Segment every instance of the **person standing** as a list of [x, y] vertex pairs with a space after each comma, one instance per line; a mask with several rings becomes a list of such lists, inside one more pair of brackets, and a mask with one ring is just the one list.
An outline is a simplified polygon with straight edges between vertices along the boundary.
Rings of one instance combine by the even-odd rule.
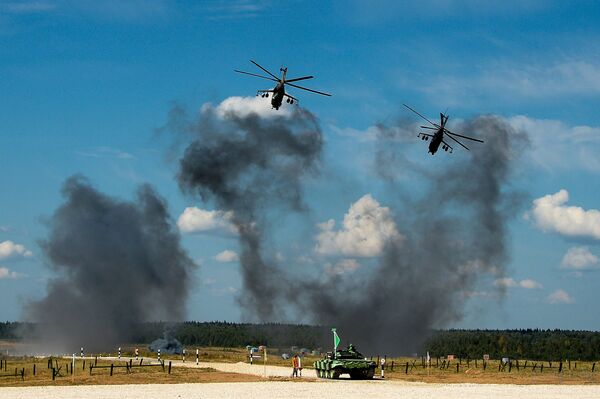
[[298, 356], [296, 355], [294, 355], [292, 359], [292, 363], [293, 369], [292, 374], [292, 378], [297, 377], [298, 377], [298, 365], [299, 367]]

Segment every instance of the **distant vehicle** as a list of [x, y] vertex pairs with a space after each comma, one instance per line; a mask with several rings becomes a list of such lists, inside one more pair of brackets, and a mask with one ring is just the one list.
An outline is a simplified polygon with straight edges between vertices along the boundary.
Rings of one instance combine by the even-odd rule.
[[470, 149], [455, 138], [458, 137], [465, 139], [483, 143], [483, 140], [454, 133], [445, 128], [447, 122], [449, 117], [443, 113], [440, 113], [440, 124], [434, 123], [406, 104], [402, 104], [407, 108], [431, 124], [433, 126], [420, 126], [420, 128], [425, 129], [435, 130], [435, 133], [431, 134], [420, 132], [417, 136], [425, 141], [431, 140], [429, 147], [429, 151], [433, 156], [437, 151], [441, 144], [443, 150], [447, 152], [449, 149], [452, 154], [453, 148], [443, 139], [447, 137], [451, 139], [467, 150]]
[[272, 93], [271, 104], [273, 108], [277, 110], [281, 107], [284, 97], [285, 97], [287, 103], [292, 104], [299, 101], [298, 99], [290, 95], [285, 92], [285, 85], [291, 86], [300, 89], [326, 96], [331, 96], [331, 94], [318, 91], [297, 85], [292, 83], [302, 80], [312, 79], [314, 76], [306, 76], [297, 78], [287, 79], [287, 68], [280, 68], [280, 72], [282, 72], [282, 77], [279, 78], [251, 59], [250, 62], [252, 63], [269, 75], [270, 76], [265, 76], [238, 70], [233, 70], [236, 72], [269, 80], [277, 82], [277, 85], [271, 90], [257, 90], [257, 97], [259, 94], [263, 97], [269, 97], [269, 93]]

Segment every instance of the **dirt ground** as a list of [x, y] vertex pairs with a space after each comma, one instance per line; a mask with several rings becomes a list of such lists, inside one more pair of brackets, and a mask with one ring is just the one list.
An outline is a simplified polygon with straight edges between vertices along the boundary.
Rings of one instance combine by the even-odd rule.
[[431, 384], [376, 380], [370, 381], [343, 381], [304, 382], [280, 382], [272, 381], [227, 383], [120, 385], [100, 385], [0, 388], [0, 396], [4, 399], [51, 399], [55, 398], [68, 399], [90, 398], [99, 399], [144, 399], [160, 397], [184, 399], [200, 398], [204, 399], [229, 398], [235, 399], [270, 398], [302, 399], [315, 398], [327, 399], [332, 398], [354, 399], [375, 398], [434, 398], [455, 399], [487, 398], [502, 399], [509, 398], [546, 399], [588, 399], [600, 397], [600, 386], [514, 385], [476, 384]]

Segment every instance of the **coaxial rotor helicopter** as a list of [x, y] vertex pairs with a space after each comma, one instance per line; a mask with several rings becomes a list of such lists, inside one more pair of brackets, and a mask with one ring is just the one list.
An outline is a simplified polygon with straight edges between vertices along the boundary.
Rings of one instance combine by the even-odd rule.
[[455, 138], [457, 137], [482, 143], [485, 141], [479, 139], [466, 136], [451, 132], [445, 126], [448, 120], [449, 116], [442, 113], [440, 113], [440, 123], [438, 124], [434, 123], [412, 108], [405, 104], [402, 104], [407, 108], [431, 124], [433, 126], [419, 126], [423, 129], [435, 130], [435, 133], [431, 134], [420, 132], [417, 136], [427, 142], [431, 137], [431, 141], [429, 145], [429, 151], [433, 156], [437, 151], [441, 144], [442, 145], [442, 149], [447, 152], [449, 150], [452, 154], [453, 148], [443, 139], [447, 137], [454, 141], [467, 150], [470, 149]]
[[281, 106], [285, 96], [287, 103], [292, 104], [299, 101], [298, 99], [290, 95], [285, 92], [285, 85], [308, 91], [314, 93], [326, 96], [331, 96], [331, 94], [318, 91], [297, 85], [291, 82], [295, 82], [303, 80], [312, 79], [314, 76], [307, 76], [289, 79], [286, 77], [287, 73], [287, 68], [280, 68], [280, 72], [283, 72], [281, 78], [279, 78], [253, 60], [249, 60], [253, 64], [269, 75], [270, 76], [265, 76], [238, 70], [233, 70], [236, 72], [277, 82], [277, 84], [272, 90], [257, 90], [257, 96], [260, 95], [263, 97], [269, 97], [269, 93], [272, 93], [271, 104], [274, 109], [278, 110]]

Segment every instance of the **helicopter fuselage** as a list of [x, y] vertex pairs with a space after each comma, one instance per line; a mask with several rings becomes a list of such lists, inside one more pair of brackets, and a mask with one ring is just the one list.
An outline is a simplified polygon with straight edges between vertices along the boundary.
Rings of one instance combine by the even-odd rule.
[[439, 128], [433, 136], [429, 145], [429, 152], [433, 155], [436, 153], [439, 147], [443, 140], [444, 132], [443, 128]]
[[285, 93], [285, 87], [284, 83], [280, 82], [274, 87], [273, 92], [271, 100], [271, 104], [273, 108], [277, 110], [281, 107]]

